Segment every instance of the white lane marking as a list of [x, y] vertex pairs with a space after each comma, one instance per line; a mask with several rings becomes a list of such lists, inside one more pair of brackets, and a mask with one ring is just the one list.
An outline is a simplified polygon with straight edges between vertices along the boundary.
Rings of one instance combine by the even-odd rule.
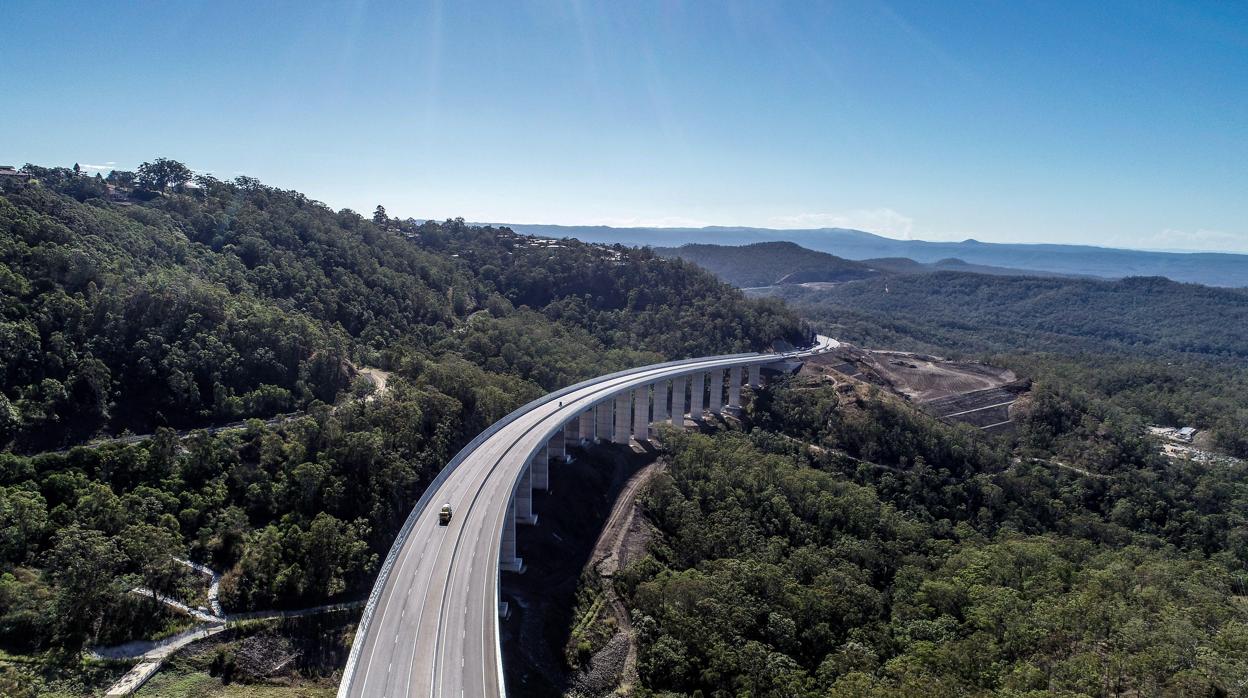
[[[385, 609], [388, 605], [387, 600], [384, 595], [379, 601], [380, 606], [375, 621], [378, 627], [384, 627]], [[406, 566], [415, 547], [408, 549], [399, 559], [395, 567], [395, 571], [402, 573]], [[379, 642], [374, 642], [369, 651], [367, 666], [371, 666]], [[417, 567], [423, 557], [429, 543], [430, 538], [426, 537], [420, 547], [420, 556], [417, 562]], [[367, 694], [368, 676], [369, 672], [366, 671], [363, 683], [360, 692], [363, 696]], [[406, 598], [403, 606], [406, 607]], [[408, 541], [413, 540], [409, 537]]]

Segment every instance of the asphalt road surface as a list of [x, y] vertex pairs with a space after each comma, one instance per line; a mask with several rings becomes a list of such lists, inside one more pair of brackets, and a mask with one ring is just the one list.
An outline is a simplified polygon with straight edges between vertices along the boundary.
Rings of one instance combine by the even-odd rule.
[[[383, 568], [356, 636], [338, 696], [381, 696], [480, 697], [505, 695], [498, 633], [500, 541], [511, 495], [532, 455], [570, 420], [620, 392], [659, 380], [718, 368], [763, 364], [820, 353], [838, 346], [836, 341], [821, 336], [815, 348], [782, 354], [756, 354], [706, 358], [645, 367], [596, 379], [534, 402], [500, 422], [501, 428], [461, 454], [462, 459], [421, 501], [390, 554], [390, 567]], [[437, 511], [448, 502], [455, 512], [449, 525], [439, 526]]]

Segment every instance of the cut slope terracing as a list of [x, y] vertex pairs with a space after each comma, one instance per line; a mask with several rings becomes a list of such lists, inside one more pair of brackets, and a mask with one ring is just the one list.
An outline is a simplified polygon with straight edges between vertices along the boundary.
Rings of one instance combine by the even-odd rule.
[[808, 361], [805, 371], [823, 373], [833, 371], [851, 378], [879, 385], [907, 398], [925, 411], [945, 421], [966, 423], [987, 431], [999, 432], [1011, 430], [1017, 399], [1029, 390], [1030, 382], [1019, 378], [1010, 370], [975, 362], [945, 360], [939, 357], [910, 352], [864, 350], [845, 344], [840, 351]]

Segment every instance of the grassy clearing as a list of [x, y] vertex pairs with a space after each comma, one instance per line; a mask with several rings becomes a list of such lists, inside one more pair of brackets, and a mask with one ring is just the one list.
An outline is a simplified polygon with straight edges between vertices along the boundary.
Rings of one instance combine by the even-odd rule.
[[233, 683], [226, 685], [218, 678], [201, 671], [163, 670], [154, 677], [135, 695], [139, 698], [328, 698], [336, 695], [337, 684], [331, 681], [306, 682], [293, 685], [266, 685]]
[[49, 698], [76, 698], [101, 694], [105, 688], [127, 671], [132, 665], [128, 662], [103, 662], [83, 660], [76, 662], [68, 662], [45, 653], [31, 654], [11, 654], [0, 650], [0, 696], [37, 696]]

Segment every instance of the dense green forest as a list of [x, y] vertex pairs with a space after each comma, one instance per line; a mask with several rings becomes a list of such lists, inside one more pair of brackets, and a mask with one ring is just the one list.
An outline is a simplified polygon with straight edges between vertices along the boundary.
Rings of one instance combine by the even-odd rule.
[[[612, 349], [670, 356], [695, 355], [727, 349], [759, 348], [774, 338], [798, 335], [795, 318], [775, 305], [750, 303], [709, 276], [645, 252], [568, 243], [548, 248], [504, 229], [472, 228], [457, 221], [416, 225], [382, 217], [373, 221], [243, 177], [230, 184], [203, 176], [175, 191], [136, 191], [124, 205], [108, 202], [106, 181], [63, 170], [30, 168], [44, 185], [17, 187], [0, 198], [0, 283], [4, 291], [0, 319], [0, 439], [23, 451], [68, 445], [100, 432], [149, 431], [157, 426], [190, 427], [247, 416], [265, 416], [333, 398], [348, 381], [347, 360], [397, 367], [407, 352], [443, 353], [468, 347], [465, 358], [501, 369], [550, 388], [586, 373], [587, 360], [600, 367], [634, 363], [638, 356], [610, 355]], [[536, 355], [522, 362], [513, 339], [535, 349], [540, 340], [521, 328], [549, 337], [568, 326], [588, 335], [585, 358], [541, 376]], [[532, 311], [543, 317], [516, 318]]]
[[1212, 433], [1214, 447], [1248, 457], [1248, 293], [1145, 278], [1110, 282], [941, 273], [891, 276], [816, 290], [788, 287], [774, 291], [826, 333], [861, 345], [985, 360], [1031, 378], [1033, 389], [1014, 435], [1000, 439], [936, 421], [876, 389], [860, 386], [850, 394], [800, 379], [758, 393], [740, 432], [668, 436], [669, 471], [654, 482], [642, 502], [662, 536], [621, 581], [637, 620], [641, 682], [655, 695], [855, 696], [968, 695], [1240, 695], [1248, 681], [1248, 468], [1167, 460], [1146, 432], [1147, 424], [1195, 425]]
[[1155, 276], [1109, 281], [1007, 277], [947, 272], [930, 275], [908, 275], [869, 280], [820, 291], [788, 287], [778, 293], [806, 316], [825, 322], [835, 335], [868, 346], [889, 346], [904, 338], [934, 349], [989, 353], [1015, 351], [1070, 353], [1115, 353], [1156, 358], [1248, 359], [1248, 291], [1179, 283]]
[[[230, 611], [299, 606], [365, 594], [397, 527], [420, 492], [457, 449], [491, 423], [529, 399], [579, 379], [664, 358], [764, 348], [777, 338], [800, 343], [807, 333], [779, 302], [750, 300], [697, 267], [642, 251], [561, 241], [553, 245], [500, 228], [394, 220], [380, 207], [368, 218], [242, 177], [230, 182], [191, 174], [176, 162], [161, 160], [103, 179], [63, 168], [26, 167], [35, 179], [0, 190], [0, 576], [0, 648], [10, 651], [68, 651], [168, 631], [172, 622], [159, 605], [125, 592], [135, 584], [180, 595], [192, 582], [170, 556], [189, 556], [225, 572], [220, 597]], [[353, 376], [361, 365], [392, 372], [383, 395]], [[154, 431], [149, 440], [73, 447], [93, 437]], [[246, 427], [212, 434], [200, 428], [247, 417]]]
[[[1016, 443], [984, 438], [972, 429], [946, 425], [910, 409], [895, 398], [864, 386], [849, 394], [798, 379], [759, 393], [741, 431], [666, 436], [670, 468], [650, 485], [642, 504], [661, 534], [648, 556], [625, 571], [618, 582], [631, 603], [640, 646], [638, 670], [646, 692], [658, 695], [844, 696], [1239, 695], [1248, 681], [1248, 490], [1245, 469], [1169, 463], [1157, 454], [1127, 415], [1098, 400], [1073, 405], [1049, 393], [1021, 424]], [[1069, 463], [1049, 459], [1052, 453], [1074, 443]]]

